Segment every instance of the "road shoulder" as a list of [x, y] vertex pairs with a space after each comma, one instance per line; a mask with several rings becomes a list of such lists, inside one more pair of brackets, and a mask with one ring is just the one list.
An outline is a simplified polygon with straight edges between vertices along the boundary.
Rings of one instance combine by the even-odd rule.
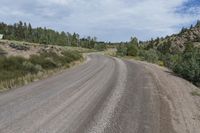
[[145, 67], [145, 69], [151, 73], [153, 78], [156, 83], [158, 87], [157, 87], [160, 97], [164, 102], [168, 104], [170, 109], [171, 121], [174, 128], [176, 132], [181, 133], [199, 133], [200, 131], [200, 109], [198, 104], [196, 104], [200, 102], [200, 97], [190, 95], [192, 94], [190, 93], [199, 89], [189, 82], [175, 75], [173, 72], [166, 68], [153, 64], [145, 62], [139, 61], [133, 61], [140, 64]]

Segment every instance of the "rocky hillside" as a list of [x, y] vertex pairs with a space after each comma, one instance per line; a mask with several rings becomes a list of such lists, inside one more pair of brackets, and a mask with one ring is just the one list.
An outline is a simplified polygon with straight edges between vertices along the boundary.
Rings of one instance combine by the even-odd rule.
[[191, 42], [195, 43], [193, 42], [200, 42], [200, 22], [198, 22], [196, 26], [192, 27], [194, 26], [191, 26], [190, 29], [187, 29], [183, 28], [181, 32], [177, 35], [174, 36], [174, 39], [172, 39], [172, 43], [176, 44], [177, 45], [182, 46], [180, 45], [184, 46], [185, 43]]
[[147, 45], [146, 46], [147, 49], [154, 48], [158, 49], [159, 51], [163, 51], [173, 53], [182, 52], [187, 44], [190, 44], [196, 47], [200, 47], [200, 22], [199, 20], [195, 26], [191, 26], [189, 29], [185, 28], [183, 28], [180, 32], [180, 33], [169, 36], [167, 36], [164, 38], [157, 38], [157, 39], [146, 42]]

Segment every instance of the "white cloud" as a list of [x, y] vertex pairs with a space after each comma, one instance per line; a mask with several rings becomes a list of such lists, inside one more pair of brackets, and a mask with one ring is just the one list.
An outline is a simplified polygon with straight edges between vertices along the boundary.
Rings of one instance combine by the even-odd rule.
[[67, 6], [75, 0], [38, 0], [39, 3], [46, 5], [55, 4], [64, 6], [68, 5]]
[[[37, 6], [33, 7], [33, 11], [29, 12], [33, 18], [31, 19], [39, 19], [40, 23], [45, 25], [49, 25], [53, 28], [72, 32], [77, 32], [84, 36], [85, 35], [90, 35], [99, 37], [102, 40], [110, 40], [114, 41], [125, 40], [129, 39], [130, 36], [135, 35], [142, 39], [148, 39], [152, 37], [161, 36], [177, 32], [178, 27], [187, 25], [198, 19], [200, 12], [195, 12], [200, 7], [191, 8], [189, 13], [178, 13], [177, 9], [181, 7], [183, 3], [190, 0], [46, 0], [40, 1], [35, 2]], [[24, 11], [16, 8], [20, 13]], [[21, 0], [22, 2], [26, 0]], [[55, 19], [55, 21], [51, 20]], [[1, 15], [1, 9], [0, 12]], [[27, 17], [27, 15], [24, 16]]]

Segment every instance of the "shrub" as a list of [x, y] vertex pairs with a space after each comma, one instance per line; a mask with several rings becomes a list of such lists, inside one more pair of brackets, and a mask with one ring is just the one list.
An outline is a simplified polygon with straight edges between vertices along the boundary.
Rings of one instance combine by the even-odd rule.
[[56, 61], [55, 63], [54, 60], [50, 57], [52, 56], [48, 57], [41, 55], [42, 56], [36, 55], [34, 55], [30, 57], [30, 62], [34, 64], [35, 65], [39, 65], [44, 69], [52, 69], [57, 67]]
[[53, 52], [48, 52], [42, 53], [39, 55], [32, 55], [29, 60], [22, 57], [3, 57], [5, 56], [0, 57], [0, 87], [6, 87], [11, 88], [12, 86], [16, 86], [16, 84], [23, 84], [28, 82], [33, 81], [34, 77], [37, 78], [32, 74], [36, 74], [41, 71], [46, 70], [51, 70], [60, 67], [64, 66], [68, 66], [72, 61], [74, 61], [78, 60], [82, 58], [82, 55], [77, 52], [73, 51], [64, 51], [61, 56]]
[[36, 65], [38, 64], [39, 65], [44, 69], [52, 69], [63, 66], [66, 64], [68, 64], [72, 62], [73, 61], [74, 61], [78, 60], [82, 58], [82, 55], [79, 53], [75, 51], [71, 51], [67, 50], [65, 51], [61, 52], [62, 56], [57, 54], [53, 52], [47, 52], [43, 53], [40, 55], [32, 55], [30, 58], [31, 63], [35, 64]]
[[160, 54], [160, 60], [162, 60], [164, 62], [164, 66], [169, 67], [167, 68], [173, 69], [175, 65], [175, 64], [178, 60], [180, 56], [178, 54], [174, 55], [168, 53], [164, 55], [162, 54]]
[[10, 71], [19, 70], [21, 69], [21, 65], [22, 65], [25, 60], [26, 62], [26, 59], [22, 57], [15, 57], [14, 56], [10, 57], [6, 58], [8, 57], [2, 57], [0, 60], [0, 68], [6, 70]]
[[195, 48], [190, 51], [186, 51], [181, 55], [179, 57], [173, 68], [173, 71], [180, 75], [184, 78], [189, 80], [190, 81], [191, 81], [196, 84], [199, 84], [200, 82], [200, 49]]
[[126, 56], [127, 54], [127, 47], [124, 46], [126, 45], [120, 45], [118, 46], [117, 47], [117, 55], [122, 56]]
[[0, 60], [0, 80], [2, 81], [10, 79], [17, 77], [20, 77], [26, 74], [26, 73], [23, 68], [22, 65], [25, 60], [26, 62], [26, 59], [22, 57], [1, 57]]
[[94, 49], [99, 51], [103, 51], [107, 49], [105, 44], [95, 44]]
[[192, 91], [191, 94], [193, 96], [199, 96], [200, 98], [200, 93], [197, 91]]
[[79, 53], [75, 51], [71, 51], [67, 50], [65, 51], [62, 52], [63, 57], [64, 55], [65, 61], [71, 62], [72, 61], [78, 60], [83, 57], [82, 56], [80, 53]]
[[39, 65], [35, 65], [33, 64], [29, 61], [24, 61], [26, 62], [23, 62], [22, 66], [24, 71], [27, 71], [25, 72], [33, 74], [38, 72], [42, 69], [40, 68], [41, 66], [39, 68]]
[[159, 45], [157, 48], [158, 51], [163, 54], [171, 53], [171, 49], [170, 51], [171, 45], [171, 41], [169, 40], [166, 41], [162, 43], [164, 44]]
[[157, 63], [159, 59], [159, 57], [157, 51], [153, 49], [149, 49], [151, 50], [141, 50], [139, 54], [139, 56], [141, 56], [143, 60], [145, 60], [152, 63]]
[[130, 44], [132, 45], [128, 45], [127, 48], [127, 55], [130, 56], [137, 56], [138, 54], [138, 47], [136, 45]]

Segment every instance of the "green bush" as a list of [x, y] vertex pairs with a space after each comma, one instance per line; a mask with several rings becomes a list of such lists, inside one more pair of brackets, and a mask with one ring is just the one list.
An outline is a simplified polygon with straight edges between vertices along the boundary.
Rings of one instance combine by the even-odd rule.
[[94, 49], [99, 51], [103, 51], [107, 49], [105, 44], [96, 44], [94, 47]]
[[124, 46], [126, 45], [120, 45], [118, 46], [117, 47], [117, 55], [122, 56], [126, 56], [127, 54], [127, 47]]
[[157, 63], [159, 61], [159, 57], [157, 51], [153, 49], [149, 49], [151, 50], [140, 50], [139, 55], [141, 58], [142, 56], [142, 59], [152, 63]]
[[34, 64], [35, 65], [39, 65], [44, 69], [52, 69], [57, 67], [56, 61], [55, 63], [51, 56], [47, 57], [42, 55], [41, 56], [37, 55], [34, 55], [30, 57], [30, 62]]
[[194, 48], [193, 49], [189, 51], [185, 51], [183, 54], [179, 55], [179, 57], [173, 68], [173, 71], [178, 74], [182, 76], [184, 78], [196, 84], [199, 84], [200, 82], [200, 49]]
[[1, 57], [0, 60], [0, 69], [11, 71], [18, 70], [22, 69], [21, 68], [21, 66], [24, 61], [26, 61], [26, 59], [22, 57], [8, 57], [10, 58], [5, 57]]
[[76, 52], [77, 51], [71, 51], [67, 50], [63, 52], [62, 53], [63, 57], [64, 55], [65, 61], [72, 62], [70, 61], [74, 61], [77, 60], [83, 57], [82, 56], [81, 54]]
[[42, 53], [39, 55], [33, 55], [28, 59], [21, 57], [7, 57], [1, 56], [0, 59], [0, 81], [7, 81], [15, 79], [17, 80], [20, 78], [25, 76], [29, 74], [36, 74], [40, 71], [49, 70], [64, 66], [69, 66], [67, 65], [73, 61], [74, 61], [78, 60], [82, 58], [82, 55], [75, 51], [64, 51], [61, 56], [53, 52], [48, 52]]
[[0, 60], [0, 80], [2, 81], [10, 79], [17, 77], [20, 77], [25, 75], [26, 74], [26, 70], [25, 72], [22, 66], [23, 62], [27, 61], [26, 60], [25, 58], [19, 57], [1, 57]]
[[30, 61], [27, 61], [23, 62], [22, 66], [23, 70], [27, 72], [28, 73], [29, 73], [33, 74], [38, 72], [42, 70], [42, 67], [41, 66], [37, 64], [37, 65], [32, 64]]
[[138, 54], [138, 47], [136, 45], [130, 44], [132, 45], [128, 45], [127, 48], [127, 55], [130, 56], [137, 56]]
[[161, 59], [164, 63], [164, 66], [169, 67], [167, 68], [173, 69], [177, 61], [179, 60], [180, 56], [177, 54], [173, 55], [168, 53], [164, 55], [162, 54], [160, 54], [159, 58], [160, 56], [160, 61]]

